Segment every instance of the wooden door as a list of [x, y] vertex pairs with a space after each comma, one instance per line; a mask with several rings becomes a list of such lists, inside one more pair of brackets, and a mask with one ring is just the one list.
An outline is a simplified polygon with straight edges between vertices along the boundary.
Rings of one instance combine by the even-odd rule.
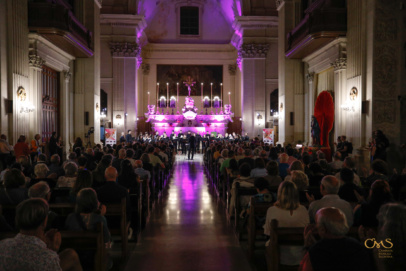
[[58, 72], [46, 66], [43, 66], [42, 73], [42, 140], [48, 142], [54, 131], [59, 135], [59, 96], [60, 91], [59, 74]]

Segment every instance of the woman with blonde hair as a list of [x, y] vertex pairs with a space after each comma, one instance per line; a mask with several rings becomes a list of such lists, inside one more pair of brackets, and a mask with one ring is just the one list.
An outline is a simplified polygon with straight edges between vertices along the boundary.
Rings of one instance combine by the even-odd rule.
[[[266, 221], [264, 227], [264, 235], [270, 235], [271, 231], [270, 223], [275, 218], [278, 222], [278, 227], [303, 227], [303, 228], [309, 224], [309, 216], [306, 208], [302, 204], [300, 206], [298, 189], [294, 183], [290, 181], [283, 181], [279, 186], [277, 196], [277, 200], [274, 205], [267, 210]], [[283, 265], [299, 265], [302, 257], [302, 246], [281, 246], [280, 251], [280, 263]], [[269, 242], [266, 242], [266, 254], [269, 255], [270, 251]]]

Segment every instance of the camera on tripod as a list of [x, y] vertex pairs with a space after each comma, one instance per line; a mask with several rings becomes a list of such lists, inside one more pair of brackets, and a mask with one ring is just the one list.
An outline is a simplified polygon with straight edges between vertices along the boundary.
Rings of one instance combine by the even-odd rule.
[[85, 138], [89, 138], [92, 133], [93, 135], [94, 131], [94, 127], [90, 127], [87, 133], [85, 133]]

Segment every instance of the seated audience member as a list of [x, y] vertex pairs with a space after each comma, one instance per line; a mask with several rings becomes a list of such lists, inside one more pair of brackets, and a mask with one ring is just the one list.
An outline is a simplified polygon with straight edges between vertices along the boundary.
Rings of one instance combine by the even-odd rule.
[[304, 171], [307, 176], [310, 176], [311, 173], [310, 172], [309, 165], [311, 164], [312, 158], [308, 153], [303, 153], [302, 158], [303, 165], [304, 167]]
[[151, 173], [147, 170], [143, 169], [143, 162], [140, 160], [136, 160], [135, 163], [135, 168], [134, 172], [139, 176], [141, 180], [148, 181], [146, 180], [151, 180]]
[[343, 166], [343, 161], [341, 159], [341, 153], [339, 152], [335, 152], [333, 157], [333, 161], [329, 163], [330, 168], [334, 171], [336, 172], [340, 170]]
[[323, 170], [319, 163], [315, 162], [312, 162], [309, 166], [309, 170], [310, 174], [308, 175], [309, 179], [309, 186], [312, 187], [316, 187], [320, 186], [321, 181], [324, 177], [325, 176], [323, 172]]
[[0, 188], [0, 205], [16, 205], [28, 198], [28, 192], [25, 186], [25, 178], [23, 174], [20, 170], [16, 169], [11, 169], [6, 172], [4, 179], [4, 188]]
[[111, 166], [106, 169], [105, 173], [106, 183], [97, 190], [97, 195], [100, 202], [104, 204], [114, 204], [121, 203], [122, 198], [126, 198], [126, 206], [127, 220], [129, 220], [131, 216], [131, 203], [129, 198], [129, 194], [127, 189], [116, 182], [118, 175], [118, 171], [113, 167]]
[[229, 168], [229, 164], [231, 159], [235, 159], [235, 152], [231, 150], [227, 152], [229, 153], [228, 154], [227, 159], [226, 159], [221, 163], [220, 170], [221, 175], [225, 175], [224, 176], [227, 174], [227, 170], [225, 170]]
[[294, 152], [295, 152], [293, 148], [287, 148], [287, 150], [286, 150], [288, 157], [289, 155], [287, 163], [290, 165], [295, 161], [297, 160], [294, 156]]
[[134, 169], [135, 165], [135, 159], [133, 158], [134, 156], [134, 150], [132, 149], [127, 149], [126, 152], [126, 156], [125, 154], [126, 160], [129, 160], [130, 161], [132, 166], [133, 166]]
[[391, 187], [395, 200], [400, 201], [405, 201], [406, 199], [406, 168], [404, 168], [400, 174], [395, 170], [394, 169], [394, 174], [391, 178], [389, 183]]
[[78, 255], [74, 250], [70, 249], [57, 253], [61, 244], [61, 234], [55, 230], [51, 230], [45, 233], [45, 228], [47, 221], [49, 209], [47, 202], [43, 199], [36, 198], [34, 199], [28, 199], [22, 202], [17, 206], [16, 215], [16, 224], [20, 231], [14, 238], [7, 239], [0, 241], [0, 270], [34, 270], [38, 271], [47, 270], [82, 270]]
[[387, 177], [388, 171], [388, 166], [386, 162], [382, 160], [378, 159], [376, 160], [374, 160], [371, 165], [371, 170], [370, 174], [366, 179], [365, 184], [367, 187], [371, 187], [372, 184], [377, 180], [382, 180], [389, 181], [389, 178]]
[[[63, 169], [60, 165], [60, 158], [58, 154], [55, 154], [51, 156], [50, 161], [48, 176], [50, 175], [55, 176], [56, 176], [56, 179], [65, 174], [64, 170]], [[54, 174], [56, 175], [53, 175]]]
[[[264, 162], [264, 164], [267, 164], [270, 160], [268, 158], [269, 153], [265, 150], [262, 150], [260, 153], [260, 158], [262, 158]], [[267, 146], [268, 148], [269, 150], [269, 146]]]
[[266, 171], [264, 160], [261, 158], [256, 158], [255, 161], [255, 168], [252, 169], [250, 175], [250, 177], [255, 178], [259, 177], [263, 177], [267, 175], [267, 169]]
[[350, 203], [346, 201], [339, 198], [338, 193], [340, 185], [338, 179], [331, 175], [328, 175], [323, 178], [321, 182], [320, 188], [320, 192], [323, 197], [319, 200], [314, 201], [314, 196], [308, 196], [309, 203], [311, 202], [308, 209], [310, 220], [313, 224], [315, 217], [315, 215], [318, 210], [327, 207], [334, 207], [339, 209], [345, 214], [349, 227], [351, 227], [353, 223], [353, 212]]
[[68, 162], [70, 163], [66, 163], [64, 166], [65, 175], [58, 178], [57, 185], [55, 185], [59, 188], [64, 188], [62, 187], [68, 188], [72, 188], [74, 185], [76, 181], [78, 169], [78, 165], [72, 162]]
[[302, 162], [298, 160], [295, 161], [289, 166], [288, 171], [287, 169], [288, 174], [285, 178], [284, 180], [290, 180], [291, 178], [291, 172], [297, 170], [297, 171], [301, 171], [304, 172], [304, 167]]
[[272, 160], [268, 162], [266, 167], [267, 173], [268, 174], [264, 177], [268, 182], [268, 187], [273, 188], [278, 187], [282, 181], [282, 179], [279, 175], [279, 166], [277, 162]]
[[[306, 227], [309, 223], [309, 217], [306, 208], [299, 203], [299, 195], [295, 183], [288, 181], [284, 181], [279, 185], [277, 196], [277, 200], [273, 206], [269, 208], [266, 215], [266, 219], [264, 227], [264, 234], [269, 236], [271, 232], [270, 223], [275, 218], [278, 222], [278, 227]], [[281, 246], [280, 251], [280, 263], [283, 265], [299, 265], [302, 257], [302, 246]], [[266, 254], [270, 254], [269, 240], [266, 244]]]
[[240, 146], [237, 150], [237, 154], [236, 154], [235, 158], [237, 161], [237, 163], [240, 159], [244, 158], [244, 149], [241, 147]]
[[116, 168], [117, 171], [120, 172], [121, 162], [125, 159], [126, 155], [126, 150], [123, 148], [118, 151], [118, 157], [113, 160], [112, 166]]
[[363, 201], [362, 197], [360, 197], [359, 205], [354, 208], [354, 225], [361, 225], [365, 227], [377, 227], [378, 225], [377, 215], [381, 206], [387, 203], [394, 202], [393, 197], [390, 191], [390, 187], [387, 181], [383, 180], [376, 180], [372, 185], [370, 189], [368, 198], [366, 202]]
[[28, 157], [30, 154], [30, 149], [27, 143], [26, 142], [26, 138], [24, 135], [20, 135], [20, 136], [17, 142], [14, 147], [14, 154], [17, 159], [17, 161], [20, 156], [24, 156]]
[[[374, 270], [372, 261], [368, 251], [363, 244], [352, 238], [345, 236], [350, 228], [346, 220], [346, 216], [340, 209], [332, 207], [327, 207], [319, 210], [316, 214], [315, 218], [316, 226], [312, 225], [307, 226], [304, 233], [305, 243], [305, 248], [308, 250], [301, 262], [299, 270], [302, 271], [324, 270], [339, 271], [345, 270], [352, 271], [367, 271]], [[317, 241], [314, 236], [317, 232], [321, 239]]]
[[[354, 173], [354, 179], [353, 183], [358, 186], [362, 186], [361, 185], [360, 177], [356, 174], [355, 167], [355, 162], [354, 158], [350, 157], [346, 157], [344, 160], [342, 168], [347, 168], [353, 171]], [[338, 179], [340, 179], [340, 175], [339, 172], [335, 174], [335, 177]], [[343, 184], [342, 181], [341, 184]]]
[[154, 151], [155, 151], [154, 147], [149, 147], [148, 150], [148, 154], [150, 162], [154, 168], [156, 165], [160, 165], [162, 167], [160, 168], [165, 168], [165, 166], [161, 159], [158, 156], [154, 155]]
[[254, 159], [252, 159], [251, 154], [251, 150], [247, 148], [247, 149], [244, 150], [244, 158], [242, 158], [239, 160], [238, 161], [238, 165], [239, 167], [244, 163], [248, 163], [252, 169], [253, 167], [254, 169]]
[[106, 206], [100, 204], [100, 202], [98, 201], [96, 192], [91, 188], [82, 188], [77, 195], [75, 208], [75, 212], [69, 215], [68, 216], [65, 223], [65, 228], [68, 230], [96, 230], [96, 223], [103, 222], [103, 238], [107, 248], [110, 244], [110, 233], [108, 227], [106, 218], [104, 216], [106, 212]]
[[221, 152], [221, 156], [216, 160], [218, 164], [222, 165], [222, 164], [228, 157], [229, 150], [227, 149], [223, 149]]
[[87, 169], [91, 171], [95, 170], [97, 166], [96, 158], [94, 154], [94, 152], [92, 148], [87, 148], [86, 153], [84, 153], [84, 155], [88, 160], [87, 165]]
[[81, 170], [83, 171], [79, 171], [75, 182], [72, 189], [70, 193], [70, 201], [72, 202], [76, 202], [76, 198], [79, 191], [85, 188], [91, 188], [92, 186], [93, 181], [92, 174], [90, 171], [86, 170]]
[[229, 167], [227, 168], [226, 169], [227, 173], [231, 179], [233, 179], [237, 178], [239, 174], [238, 161], [235, 159], [231, 159], [229, 163]]
[[85, 156], [80, 156], [78, 159], [77, 166], [78, 164], [78, 171], [85, 170], [87, 170], [87, 166], [88, 160]]
[[298, 190], [299, 194], [299, 201], [302, 203], [306, 203], [307, 205], [308, 201], [306, 195], [307, 190], [309, 186], [309, 181], [307, 176], [303, 171], [297, 170], [293, 170], [289, 179], [289, 181], [294, 182]]
[[[239, 183], [240, 187], [253, 187], [254, 185], [254, 179], [250, 177], [251, 168], [249, 164], [248, 163], [244, 163], [240, 166], [239, 170], [240, 172], [240, 176], [233, 181], [231, 191], [231, 196], [230, 203], [229, 212], [231, 215], [234, 211], [236, 199], [236, 184]], [[246, 206], [251, 198], [248, 196], [242, 196], [244, 197], [240, 197], [240, 200], [241, 206]]]
[[28, 185], [28, 187], [30, 187], [36, 183], [43, 181], [47, 182], [51, 189], [55, 187], [56, 183], [54, 179], [53, 179], [56, 175], [57, 174], [52, 175], [48, 175], [49, 171], [48, 167], [44, 164], [37, 164], [34, 169], [34, 171], [35, 179], [31, 179], [31, 180]]
[[322, 173], [325, 175], [332, 175], [331, 169], [326, 159], [322, 159], [318, 160], [318, 162], [320, 166], [322, 169]]
[[363, 193], [362, 189], [358, 186], [354, 184], [353, 179], [354, 181], [354, 172], [348, 168], [344, 168], [339, 172], [340, 176], [340, 180], [342, 183], [339, 190], [338, 194], [340, 198], [349, 202], [358, 202], [358, 199], [354, 191], [354, 190], [360, 195], [364, 194]]
[[63, 166], [63, 169], [67, 163], [73, 163], [77, 165], [77, 157], [78, 157], [76, 153], [75, 152], [71, 152], [70, 154], [69, 152], [68, 158], [69, 159], [65, 161], [62, 166]]
[[[41, 198], [49, 202], [49, 201], [51, 197], [51, 191], [49, 186], [46, 182], [42, 181], [37, 183], [30, 187], [29, 191], [28, 189], [28, 194], [29, 198]], [[47, 230], [53, 228], [60, 228], [60, 222], [58, 218], [58, 214], [57, 214], [51, 210], [49, 210], [48, 214], [48, 218], [47, 222], [46, 227]]]
[[394, 245], [393, 245], [390, 258], [384, 258], [380, 257], [378, 249], [375, 249], [374, 253], [377, 269], [381, 271], [401, 271], [405, 269], [406, 263], [405, 251], [406, 249], [406, 206], [398, 203], [389, 203], [382, 206], [378, 214], [379, 224], [379, 228], [377, 240], [387, 240], [388, 237], [393, 241]]
[[92, 172], [93, 180], [93, 185], [92, 187], [97, 189], [106, 183], [105, 174], [105, 170], [111, 165], [111, 161], [109, 159], [105, 158], [104, 158], [102, 159], [101, 159], [95, 170]]
[[135, 192], [136, 189], [140, 181], [140, 178], [134, 171], [131, 161], [127, 160], [123, 160], [121, 165], [121, 169], [120, 173], [118, 177], [118, 184], [126, 188], [131, 192]]
[[283, 181], [288, 174], [288, 169], [290, 165], [288, 162], [289, 158], [289, 157], [286, 153], [282, 153], [279, 158], [279, 174], [281, 177]]
[[145, 153], [141, 155], [140, 160], [142, 161], [143, 165], [143, 169], [149, 171], [151, 173], [153, 170], [153, 166], [150, 161], [149, 155], [146, 153]]

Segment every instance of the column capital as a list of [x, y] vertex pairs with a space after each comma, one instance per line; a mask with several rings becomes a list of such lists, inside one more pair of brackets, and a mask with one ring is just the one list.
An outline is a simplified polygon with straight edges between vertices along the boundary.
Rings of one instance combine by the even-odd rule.
[[332, 64], [330, 65], [334, 67], [334, 71], [338, 71], [340, 70], [347, 69], [347, 59], [345, 58], [339, 58], [335, 60], [335, 61], [331, 63]]
[[129, 57], [140, 58], [141, 49], [140, 48], [137, 43], [123, 42], [110, 42], [110, 50], [113, 57]]
[[29, 55], [29, 66], [35, 68], [42, 70], [42, 66], [45, 64], [45, 60], [43, 60], [40, 56], [36, 55]]
[[313, 82], [315, 73], [314, 72], [310, 72], [306, 74], [306, 78], [310, 84], [311, 83]]
[[67, 71], [63, 71], [65, 80], [65, 84], [66, 83], [68, 84], [70, 81], [72, 74], [68, 69]]
[[237, 63], [239, 66], [243, 58], [257, 58], [266, 59], [270, 44], [263, 43], [265, 44], [255, 43], [245, 43], [240, 46], [238, 53]]

